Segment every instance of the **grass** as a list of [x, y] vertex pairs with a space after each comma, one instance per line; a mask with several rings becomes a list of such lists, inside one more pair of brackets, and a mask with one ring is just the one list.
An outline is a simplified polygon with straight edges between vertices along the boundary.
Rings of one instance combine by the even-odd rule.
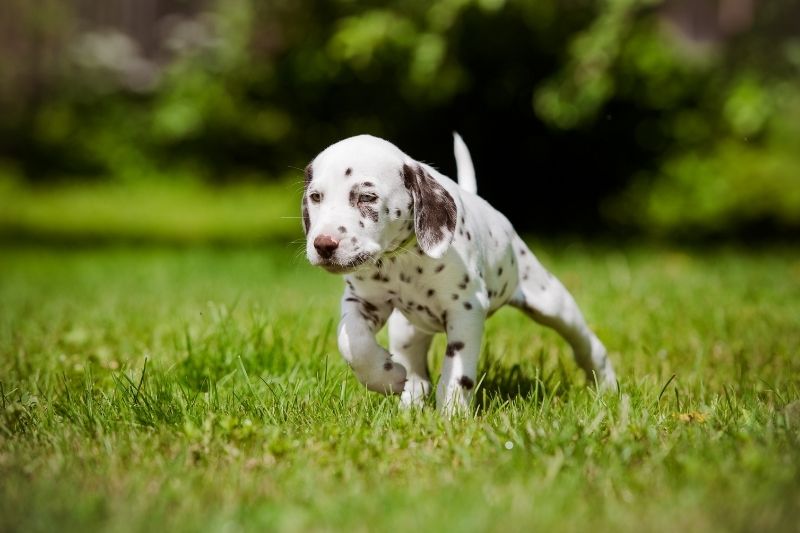
[[[650, 530], [797, 530], [800, 511], [800, 418], [796, 403], [800, 397], [800, 254], [796, 249], [687, 251], [644, 248], [622, 249], [553, 244], [533, 247], [574, 293], [589, 319], [609, 347], [623, 388], [620, 395], [598, 396], [585, 387], [563, 341], [513, 310], [502, 310], [489, 323], [475, 418], [444, 421], [432, 410], [399, 412], [395, 401], [360, 389], [336, 351], [334, 334], [341, 280], [308, 267], [292, 247], [88, 247], [73, 249], [7, 245], [0, 249], [0, 531], [393, 530]], [[438, 370], [444, 341], [437, 337], [430, 359]]]
[[92, 183], [80, 182], [34, 187], [22, 185], [0, 175], [0, 241], [24, 243], [32, 241], [60, 245], [72, 243], [152, 243], [188, 245], [275, 241], [295, 238], [300, 228], [298, 210], [303, 173], [299, 172], [296, 180], [222, 186], [217, 188], [185, 181], [150, 180], [140, 183], [102, 182]]

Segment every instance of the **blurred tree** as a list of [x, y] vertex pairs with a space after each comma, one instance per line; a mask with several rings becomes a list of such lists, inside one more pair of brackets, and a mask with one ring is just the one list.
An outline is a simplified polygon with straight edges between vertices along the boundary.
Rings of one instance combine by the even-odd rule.
[[797, 103], [794, 98], [800, 66], [800, 1], [714, 0], [444, 0], [437, 1], [257, 0], [123, 0], [43, 1], [42, 6], [9, 0], [0, 60], [5, 75], [0, 80], [0, 163], [34, 181], [70, 176], [135, 180], [179, 176], [222, 182], [260, 175], [277, 177], [293, 173], [324, 146], [348, 135], [365, 132], [387, 137], [418, 158], [438, 163], [452, 176], [449, 131], [459, 129], [473, 149], [482, 195], [507, 212], [522, 229], [588, 231], [605, 223], [666, 233], [718, 233], [768, 221], [789, 231], [799, 231], [794, 148], [800, 139]]

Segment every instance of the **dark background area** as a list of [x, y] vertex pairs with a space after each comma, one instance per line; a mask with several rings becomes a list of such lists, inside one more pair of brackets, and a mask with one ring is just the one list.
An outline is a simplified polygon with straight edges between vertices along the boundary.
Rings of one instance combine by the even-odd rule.
[[67, 184], [200, 184], [224, 193], [228, 186], [298, 179], [297, 170], [325, 146], [349, 135], [369, 133], [388, 138], [410, 154], [454, 176], [451, 131], [461, 132], [473, 154], [480, 192], [524, 231], [551, 233], [654, 235], [680, 238], [796, 236], [800, 229], [800, 1], [719, 0], [423, 1], [356, 2], [343, 0], [259, 1], [100, 0], [27, 2], [11, 0], [4, 5], [0, 33], [0, 175], [15, 187], [57, 190]]

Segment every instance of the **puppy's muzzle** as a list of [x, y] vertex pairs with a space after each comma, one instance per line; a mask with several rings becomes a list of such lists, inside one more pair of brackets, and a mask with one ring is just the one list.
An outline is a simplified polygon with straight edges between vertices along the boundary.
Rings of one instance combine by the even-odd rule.
[[330, 259], [338, 248], [340, 241], [329, 235], [319, 235], [314, 240], [313, 245], [320, 257], [324, 259]]

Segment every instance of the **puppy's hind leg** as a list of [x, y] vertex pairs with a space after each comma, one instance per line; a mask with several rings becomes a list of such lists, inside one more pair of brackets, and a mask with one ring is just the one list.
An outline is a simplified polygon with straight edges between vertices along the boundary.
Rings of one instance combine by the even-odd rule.
[[433, 335], [420, 330], [410, 323], [401, 312], [395, 309], [388, 319], [390, 353], [391, 351], [393, 359], [405, 367], [407, 372], [406, 381], [401, 397], [401, 407], [422, 407], [426, 396], [431, 392], [432, 387], [428, 371], [427, 356]]
[[521, 239], [517, 238], [514, 244], [514, 251], [519, 262], [519, 285], [509, 304], [520, 309], [537, 322], [556, 330], [571, 346], [577, 363], [584, 371], [590, 383], [597, 382], [600, 388], [616, 390], [617, 386], [615, 373], [608, 358], [606, 348], [588, 326], [574, 299], [564, 286], [540, 264]]

